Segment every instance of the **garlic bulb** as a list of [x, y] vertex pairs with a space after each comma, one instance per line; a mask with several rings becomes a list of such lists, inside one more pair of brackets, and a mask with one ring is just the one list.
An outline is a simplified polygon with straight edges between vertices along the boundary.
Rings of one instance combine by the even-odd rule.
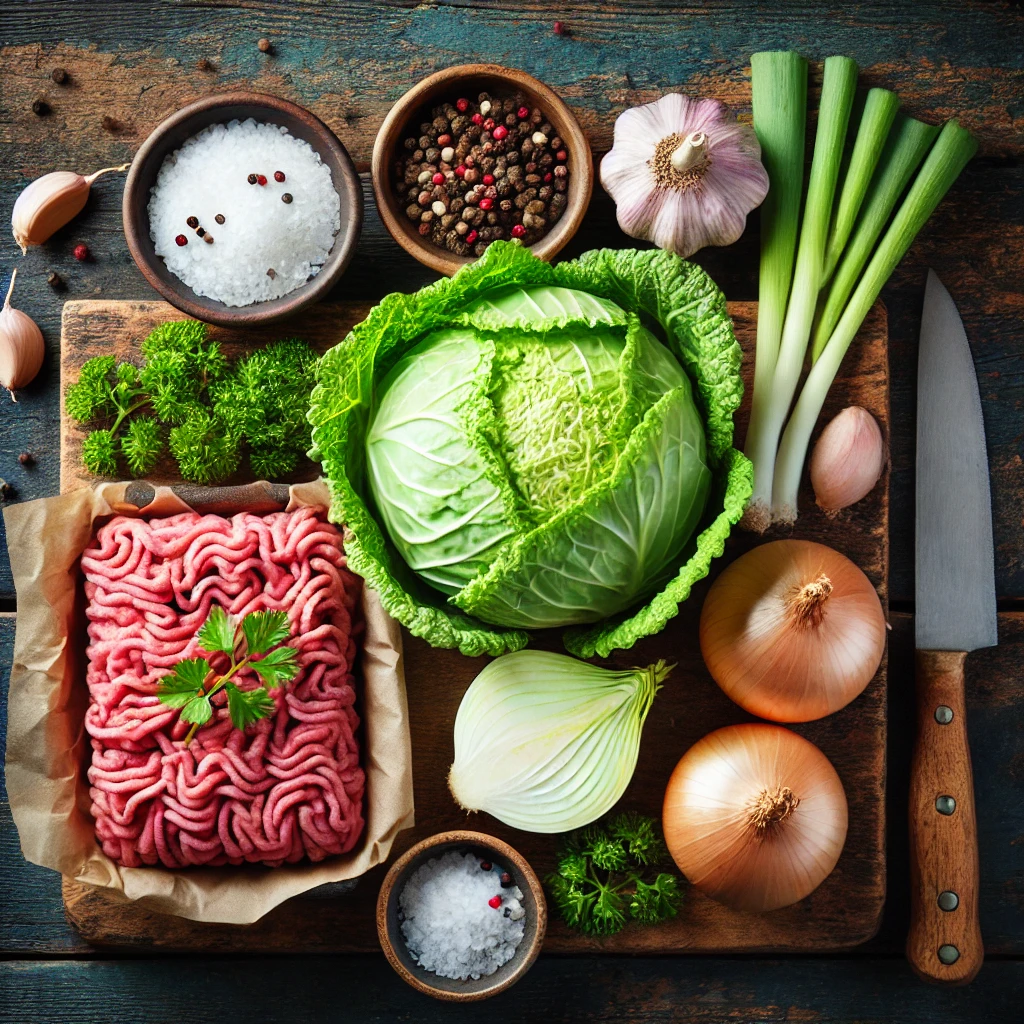
[[455, 758], [447, 780], [454, 798], [467, 811], [483, 810], [512, 827], [539, 833], [566, 832], [596, 820], [620, 799], [636, 768], [642, 727], [660, 684], [671, 670], [662, 662], [643, 668], [609, 670], [559, 654], [526, 650], [499, 657], [484, 668], [466, 691], [456, 717], [454, 733]]
[[843, 410], [827, 425], [818, 440], [810, 461], [810, 476], [817, 504], [827, 512], [834, 512], [847, 507], [861, 500], [874, 488], [881, 476], [885, 463], [884, 444], [880, 428], [871, 414], [861, 407], [853, 406]]
[[87, 176], [67, 171], [57, 171], [46, 174], [30, 183], [17, 198], [12, 213], [13, 236], [25, 254], [28, 246], [41, 244], [81, 212], [88, 198], [92, 184], [105, 173], [125, 171], [131, 164], [124, 164], [117, 167], [104, 168]]
[[767, 173], [760, 162], [760, 147], [752, 128], [738, 123], [722, 102], [710, 99], [695, 100], [673, 92], [650, 104], [626, 110], [615, 122], [613, 149], [601, 161], [600, 175], [603, 186], [616, 203], [618, 224], [626, 234], [651, 241], [659, 247], [685, 258], [707, 245], [725, 246], [737, 240], [745, 228], [747, 214], [764, 200], [769, 186]]
[[9, 391], [12, 401], [16, 401], [14, 389], [24, 387], [33, 380], [41, 368], [45, 351], [45, 343], [40, 329], [28, 315], [10, 305], [11, 296], [15, 285], [17, 270], [13, 270], [4, 306], [0, 310], [0, 385]]

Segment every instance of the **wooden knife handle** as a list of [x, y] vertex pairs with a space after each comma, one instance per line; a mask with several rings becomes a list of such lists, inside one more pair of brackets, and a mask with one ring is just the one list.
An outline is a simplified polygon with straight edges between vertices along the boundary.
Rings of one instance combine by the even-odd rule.
[[979, 923], [979, 868], [973, 783], [965, 713], [964, 668], [966, 652], [918, 651], [916, 657], [917, 733], [912, 763], [909, 808], [911, 887], [911, 919], [906, 955], [915, 972], [926, 981], [949, 985], [968, 984], [982, 966], [984, 952]]

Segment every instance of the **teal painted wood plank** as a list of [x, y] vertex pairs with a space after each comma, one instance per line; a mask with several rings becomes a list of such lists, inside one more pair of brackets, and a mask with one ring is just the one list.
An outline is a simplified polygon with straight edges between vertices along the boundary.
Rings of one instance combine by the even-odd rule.
[[[90, 949], [65, 920], [60, 888], [60, 877], [57, 873], [28, 863], [23, 856], [9, 805], [3, 768], [0, 764], [0, 955], [53, 954], [81, 953]], [[6, 749], [8, 684], [15, 622], [12, 615], [0, 615], [0, 749]]]
[[283, 1024], [344, 1021], [353, 1024], [416, 1020], [417, 1024], [471, 1024], [493, 1018], [505, 1024], [575, 1024], [582, 1021], [649, 1024], [677, 1021], [723, 1024], [738, 1022], [813, 1021], [817, 1024], [872, 1024], [883, 1021], [917, 1024], [984, 1022], [994, 1024], [1019, 1020], [1019, 999], [1024, 981], [1024, 962], [987, 963], [971, 988], [942, 989], [921, 984], [902, 960], [625, 959], [601, 960], [542, 958], [514, 988], [484, 1004], [442, 1004], [400, 983], [382, 955], [341, 958], [185, 959], [37, 963], [18, 960], [0, 964], [0, 987], [7, 997], [0, 1009], [0, 1022], [15, 1024], [110, 1024], [150, 1024], [154, 1021]]

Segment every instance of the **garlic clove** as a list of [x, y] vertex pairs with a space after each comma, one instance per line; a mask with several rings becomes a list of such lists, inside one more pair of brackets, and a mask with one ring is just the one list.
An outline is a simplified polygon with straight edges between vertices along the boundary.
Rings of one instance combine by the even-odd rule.
[[68, 171], [50, 172], [31, 182], [19, 195], [13, 208], [11, 222], [14, 237], [24, 254], [29, 246], [43, 243], [80, 213], [87, 201], [92, 184], [104, 173], [125, 171], [131, 164], [125, 164], [117, 167], [104, 168], [87, 176]]
[[9, 391], [12, 401], [17, 401], [14, 390], [25, 386], [35, 378], [41, 368], [45, 352], [45, 342], [38, 326], [27, 314], [9, 305], [17, 274], [16, 268], [12, 273], [11, 280], [4, 304], [0, 312], [0, 385]]
[[825, 427], [815, 446], [810, 463], [810, 476], [817, 504], [827, 512], [834, 513], [861, 500], [874, 488], [881, 476], [885, 465], [885, 447], [880, 428], [872, 415], [861, 407], [853, 406], [843, 410]]

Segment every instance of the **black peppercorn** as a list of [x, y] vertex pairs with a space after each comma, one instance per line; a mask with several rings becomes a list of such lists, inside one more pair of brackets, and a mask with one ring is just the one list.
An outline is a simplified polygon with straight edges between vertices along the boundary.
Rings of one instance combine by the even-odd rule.
[[281, 199], [286, 204], [291, 204], [293, 200], [292, 194], [286, 192], [282, 194]]
[[64, 68], [58, 67], [51, 72], [51, 80], [56, 84], [61, 85], [66, 84], [69, 78], [68, 72]]
[[224, 215], [219, 213], [215, 215], [215, 221], [219, 224], [224, 224], [226, 219]]
[[199, 222], [197, 217], [193, 216], [189, 216], [186, 221], [187, 225], [191, 228], [195, 229], [199, 226]]
[[38, 116], [47, 116], [51, 111], [49, 104], [44, 99], [36, 99], [32, 104], [32, 112]]
[[18, 456], [19, 462], [22, 466], [29, 467], [34, 466], [35, 460], [32, 454], [28, 452], [23, 452]]
[[260, 52], [267, 54], [272, 52], [273, 47], [269, 39], [265, 38], [260, 38], [257, 43], [257, 47]]
[[62, 277], [57, 273], [53, 271], [50, 271], [47, 276], [47, 283], [56, 291], [63, 291], [65, 288], [65, 283]]
[[250, 173], [247, 178], [249, 184], [253, 185], [257, 184], [258, 176], [254, 173]]

